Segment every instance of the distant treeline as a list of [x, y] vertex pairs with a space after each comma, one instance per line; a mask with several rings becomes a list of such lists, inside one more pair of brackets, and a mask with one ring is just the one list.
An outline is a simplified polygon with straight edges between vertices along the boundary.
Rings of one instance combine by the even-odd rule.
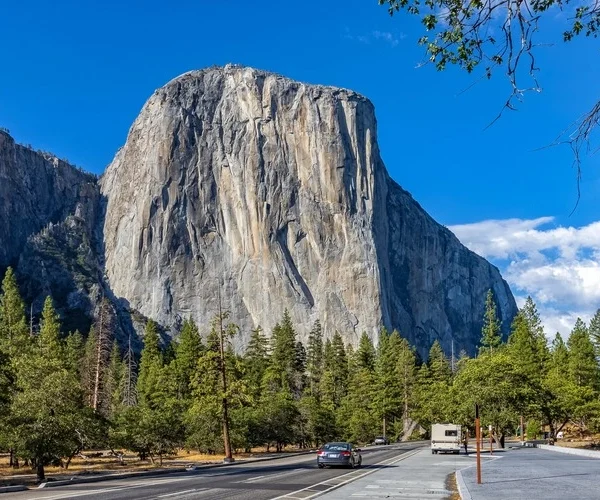
[[[240, 329], [228, 321], [226, 313], [216, 316], [203, 335], [191, 319], [185, 321], [176, 340], [162, 350], [156, 322], [147, 322], [141, 358], [136, 359], [130, 347], [122, 350], [113, 339], [115, 319], [109, 303], [102, 301], [90, 332], [84, 337], [77, 331], [61, 337], [61, 326], [50, 296], [46, 300], [39, 325], [32, 329], [11, 268], [4, 277], [0, 299], [0, 449], [9, 453], [13, 466], [26, 465], [35, 469], [41, 481], [46, 464], [60, 464], [67, 468], [72, 458], [86, 448], [128, 449], [155, 462], [183, 447], [209, 453], [223, 452], [223, 404], [226, 400], [232, 448], [245, 451], [261, 445], [281, 450], [285, 445], [314, 446], [339, 438], [363, 444], [384, 433], [392, 440], [410, 437], [417, 422], [427, 430], [431, 423], [452, 421], [471, 428], [476, 401], [481, 407], [482, 423], [493, 425], [498, 433], [514, 432], [522, 414], [534, 426], [547, 423], [555, 433], [569, 421], [585, 432], [600, 426], [599, 371], [596, 355], [600, 337], [600, 313], [587, 328], [579, 319], [566, 344], [558, 334], [549, 348], [535, 306], [530, 298], [516, 317], [507, 343], [502, 343], [493, 295], [488, 293], [479, 355], [474, 359], [462, 354], [456, 362], [450, 362], [436, 341], [431, 348], [428, 361], [421, 362], [408, 342], [397, 332], [381, 330], [376, 347], [365, 333], [356, 348], [344, 344], [341, 334], [325, 340], [318, 320], [312, 327], [306, 346], [299, 342], [291, 318], [286, 312], [268, 336], [259, 328], [253, 330], [244, 354], [235, 353], [230, 342]], [[227, 388], [223, 391], [223, 371]]]

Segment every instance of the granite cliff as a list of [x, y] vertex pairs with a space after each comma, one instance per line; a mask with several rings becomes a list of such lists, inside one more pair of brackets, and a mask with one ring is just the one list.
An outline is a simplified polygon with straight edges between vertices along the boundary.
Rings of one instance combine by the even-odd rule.
[[185, 73], [158, 90], [148, 100], [130, 130], [127, 141], [101, 179], [101, 191], [107, 202], [103, 231], [107, 279], [113, 292], [139, 311], [175, 331], [183, 317], [190, 316], [203, 325], [218, 311], [218, 295], [246, 336], [257, 324], [269, 331], [287, 308], [303, 337], [318, 318], [328, 335], [340, 330], [347, 342], [356, 343], [363, 330], [374, 337], [382, 326], [398, 329], [424, 354], [436, 338], [449, 352], [452, 340], [455, 348], [473, 352], [480, 335], [485, 291], [493, 288], [505, 328], [517, 311], [513, 296], [496, 268], [464, 247], [452, 233], [437, 223], [388, 174], [379, 155], [374, 108], [366, 98], [350, 90], [304, 84], [252, 68], [229, 66]]
[[187, 315], [206, 326], [218, 309], [218, 297], [242, 330], [237, 345], [244, 344], [251, 328], [260, 325], [269, 332], [287, 308], [303, 339], [317, 318], [329, 337], [337, 329], [349, 343], [356, 343], [363, 330], [374, 338], [381, 327], [396, 328], [425, 355], [432, 342], [438, 338], [445, 348], [473, 352], [480, 335], [485, 293], [493, 288], [505, 331], [516, 311], [515, 299], [496, 268], [463, 246], [451, 232], [434, 221], [388, 174], [378, 152], [374, 107], [365, 97], [348, 90], [300, 83], [253, 68], [229, 66], [185, 73], [152, 94], [131, 128], [127, 140], [100, 180], [48, 154], [20, 146], [7, 134], [0, 131], [0, 270], [15, 264], [28, 299], [39, 309], [44, 295], [51, 292], [65, 316], [76, 319], [73, 327], [85, 328], [102, 295], [110, 297], [120, 320], [119, 338], [135, 329], [132, 318], [152, 317], [173, 335]]

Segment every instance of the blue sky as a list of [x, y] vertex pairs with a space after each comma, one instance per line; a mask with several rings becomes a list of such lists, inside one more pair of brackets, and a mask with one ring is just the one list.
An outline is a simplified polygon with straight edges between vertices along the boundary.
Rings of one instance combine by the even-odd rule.
[[[599, 99], [597, 83], [600, 79], [597, 42], [581, 39], [566, 45], [560, 41], [565, 15], [551, 13], [541, 40], [555, 44], [538, 49], [542, 94], [529, 94], [517, 112], [509, 112], [491, 128], [484, 130], [500, 109], [510, 89], [502, 74], [460, 93], [478, 79], [452, 68], [440, 74], [431, 66], [416, 68], [424, 55], [415, 42], [421, 33], [417, 22], [403, 15], [391, 18], [375, 0], [281, 2], [215, 1], [48, 1], [5, 2], [0, 40], [3, 51], [0, 85], [0, 125], [9, 128], [17, 141], [52, 151], [89, 170], [101, 173], [125, 140], [129, 128], [147, 98], [158, 87], [187, 70], [231, 62], [271, 70], [302, 81], [351, 88], [369, 97], [376, 106], [381, 154], [393, 178], [412, 194], [440, 223], [457, 228], [456, 235], [510, 273], [511, 261], [532, 261], [528, 252], [509, 251], [499, 258], [489, 235], [495, 232], [481, 222], [514, 220], [516, 225], [496, 224], [492, 227], [505, 241], [514, 241], [514, 231], [550, 232], [569, 225], [578, 234], [599, 219], [596, 207], [600, 192], [600, 173], [597, 156], [585, 161], [580, 207], [569, 217], [577, 196], [570, 149], [564, 147], [534, 151], [552, 142], [558, 133]], [[530, 293], [552, 312], [589, 314], [600, 302], [600, 295], [583, 300], [576, 294], [567, 301], [549, 302], [537, 285], [512, 281], [513, 291], [520, 296]], [[585, 260], [597, 265], [597, 248], [585, 241], [568, 263]], [[566, 257], [555, 247], [536, 249], [552, 264]]]

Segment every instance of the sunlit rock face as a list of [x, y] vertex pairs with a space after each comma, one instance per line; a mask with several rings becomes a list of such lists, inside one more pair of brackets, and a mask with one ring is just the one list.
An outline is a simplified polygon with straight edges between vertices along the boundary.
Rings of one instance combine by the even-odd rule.
[[349, 90], [305, 84], [247, 67], [229, 66], [186, 73], [154, 92], [129, 131], [127, 141], [101, 179], [101, 191], [107, 202], [103, 228], [106, 275], [113, 293], [137, 310], [173, 331], [188, 315], [205, 326], [219, 310], [219, 300], [242, 330], [237, 345], [245, 344], [251, 329], [259, 325], [269, 332], [287, 308], [303, 340], [316, 319], [320, 319], [327, 337], [339, 330], [346, 342], [355, 344], [363, 331], [375, 338], [381, 327], [396, 328], [424, 354], [436, 338], [445, 348], [473, 352], [480, 335], [485, 292], [493, 288], [502, 318], [507, 324], [516, 312], [513, 296], [496, 268], [464, 247], [450, 231], [435, 222], [388, 174], [378, 152], [374, 107], [366, 98]]

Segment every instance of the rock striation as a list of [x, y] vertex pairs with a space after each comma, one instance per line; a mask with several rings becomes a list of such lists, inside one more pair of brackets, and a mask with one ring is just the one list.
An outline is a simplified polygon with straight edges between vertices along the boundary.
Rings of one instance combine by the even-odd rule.
[[319, 318], [327, 336], [338, 330], [347, 342], [356, 344], [363, 331], [375, 338], [380, 327], [397, 328], [424, 356], [435, 338], [447, 349], [473, 351], [479, 338], [486, 290], [493, 288], [505, 329], [516, 312], [514, 297], [495, 267], [463, 246], [451, 232], [434, 221], [405, 190], [390, 178], [379, 155], [374, 107], [365, 97], [348, 90], [300, 83], [277, 75], [246, 67], [228, 66], [185, 73], [152, 94], [132, 126], [126, 142], [100, 180], [101, 194], [107, 205], [102, 228], [106, 277], [113, 294], [173, 332], [187, 315], [206, 325], [219, 309], [219, 299], [244, 332], [238, 342], [244, 343], [251, 328], [259, 325], [269, 332], [287, 308], [302, 338]]

